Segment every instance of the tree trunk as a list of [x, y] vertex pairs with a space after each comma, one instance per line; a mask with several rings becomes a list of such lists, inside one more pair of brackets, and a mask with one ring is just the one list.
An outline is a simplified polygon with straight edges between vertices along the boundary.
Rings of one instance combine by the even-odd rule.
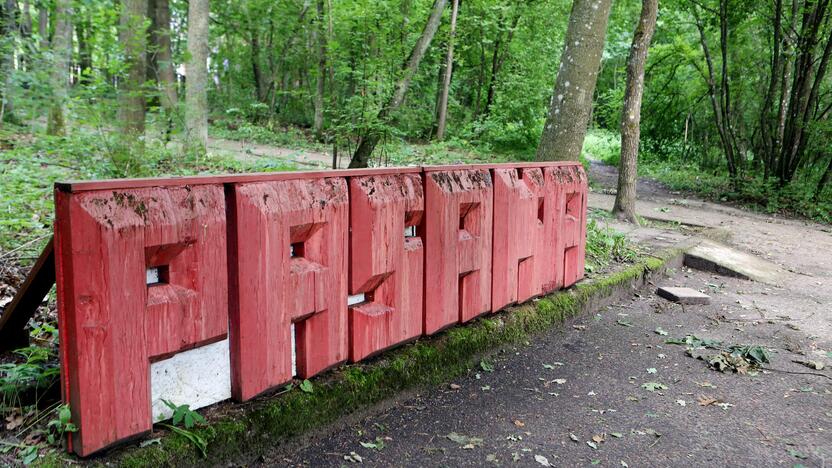
[[143, 137], [145, 130], [145, 98], [143, 87], [146, 77], [146, 41], [145, 23], [147, 8], [147, 0], [123, 0], [123, 7], [120, 20], [120, 42], [124, 49], [124, 58], [127, 69], [127, 74], [119, 94], [119, 116], [126, 144], [134, 145], [138, 143], [139, 152], [143, 146]]
[[565, 39], [560, 68], [558, 72], [549, 111], [536, 156], [537, 160], [578, 160], [580, 155], [588, 123], [592, 101], [604, 45], [606, 28], [611, 6], [611, 0], [574, 0]]
[[444, 139], [446, 127], [449, 92], [452, 79], [453, 67], [454, 42], [456, 30], [456, 23], [458, 11], [458, 0], [452, 0], [452, 9], [449, 36], [441, 91], [437, 115], [437, 124], [436, 139], [440, 141]]
[[151, 40], [154, 45], [155, 63], [155, 78], [160, 88], [161, 94], [161, 104], [170, 122], [178, 101], [175, 72], [172, 54], [170, 24], [171, 20], [169, 0], [151, 0], [155, 2], [154, 15], [152, 19]]
[[56, 0], [54, 13], [55, 17], [55, 30], [52, 42], [53, 61], [50, 67], [50, 83], [52, 90], [52, 105], [50, 109], [47, 126], [47, 135], [65, 135], [65, 110], [69, 77], [69, 68], [72, 49], [71, 37], [72, 31], [71, 19], [72, 17], [71, 0]]
[[49, 45], [49, 24], [48, 9], [43, 5], [38, 4], [38, 25], [39, 45], [40, 51], [44, 51], [48, 49]]
[[209, 0], [190, 0], [188, 8], [188, 21], [187, 46], [190, 57], [186, 64], [186, 147], [188, 152], [198, 155], [204, 155], [207, 150], [208, 129], [207, 74]]
[[830, 179], [832, 179], [832, 155], [829, 155], [829, 162], [825, 171], [823, 175], [819, 181], [814, 195], [814, 199], [816, 202], [819, 201], [826, 185], [827, 185]]
[[324, 0], [317, 0], [316, 34], [317, 36], [317, 49], [318, 57], [316, 83], [316, 88], [314, 104], [314, 119], [313, 128], [316, 138], [321, 142], [322, 136], [324, 116], [324, 100], [325, 84], [326, 64], [327, 34], [324, 21]]
[[635, 208], [636, 200], [637, 161], [640, 137], [640, 115], [644, 81], [645, 65], [651, 40], [656, 24], [658, 5], [658, 0], [643, 0], [639, 22], [636, 28], [627, 63], [627, 73], [623, 108], [621, 120], [621, 147], [617, 193], [612, 213], [619, 219], [638, 224]]
[[90, 44], [91, 37], [93, 33], [92, 24], [88, 10], [84, 9], [77, 22], [76, 35], [78, 42], [79, 67], [78, 72], [78, 84], [88, 84], [90, 80], [90, 76], [92, 65], [92, 54]]
[[[384, 122], [400, 107], [405, 97], [411, 81], [417, 72], [420, 63], [432, 40], [440, 23], [443, 11], [448, 0], [435, 0], [430, 16], [420, 37], [414, 46], [409, 58], [404, 67], [401, 77], [396, 84], [394, 93], [379, 113], [377, 117], [379, 121]], [[380, 135], [372, 130], [362, 138], [353, 156], [349, 168], [358, 168], [367, 167], [371, 155], [380, 139]]]
[[522, 13], [522, 8], [514, 17], [505, 41], [502, 40], [502, 30], [504, 26], [504, 22], [502, 17], [498, 24], [498, 31], [494, 46], [492, 57], [491, 74], [487, 91], [485, 107], [483, 112], [485, 118], [489, 115], [495, 96], [496, 86], [499, 74], [505, 61], [511, 43]]
[[0, 57], [0, 77], [2, 77], [2, 92], [0, 92], [0, 127], [5, 120], [13, 120], [13, 101], [11, 93], [14, 70], [14, 59], [15, 43], [14, 39], [17, 35], [17, 27], [16, 16], [17, 5], [15, 0], [6, 0], [2, 6], [2, 15], [0, 28], [2, 44], [2, 57]]

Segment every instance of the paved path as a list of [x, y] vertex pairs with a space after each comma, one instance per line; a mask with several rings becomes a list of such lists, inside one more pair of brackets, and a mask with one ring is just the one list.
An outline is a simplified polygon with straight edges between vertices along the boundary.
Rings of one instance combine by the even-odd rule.
[[[832, 458], [832, 340], [829, 305], [832, 301], [832, 238], [828, 227], [759, 215], [675, 195], [654, 183], [646, 184], [638, 212], [643, 216], [730, 229], [734, 246], [759, 255], [791, 271], [780, 288], [681, 268], [661, 284], [696, 288], [713, 296], [711, 305], [682, 307], [657, 298], [652, 287], [615, 306], [581, 317], [524, 345], [502, 349], [492, 357], [494, 372], [473, 369], [453, 384], [408, 394], [306, 437], [276, 447], [258, 460], [239, 460], [252, 465], [339, 466], [361, 463], [365, 466], [571, 466], [827, 466]], [[752, 376], [713, 371], [702, 361], [689, 356], [683, 346], [664, 344], [667, 337], [682, 337], [691, 334], [732, 344], [763, 344], [772, 356], [771, 369]], [[621, 225], [610, 222], [643, 242], [660, 243], [685, 237], [677, 231]], [[594, 166], [594, 180], [614, 181], [614, 169]], [[590, 197], [591, 207], [610, 208], [611, 196], [594, 193]], [[809, 359], [824, 362], [828, 367], [816, 372], [792, 361]]]

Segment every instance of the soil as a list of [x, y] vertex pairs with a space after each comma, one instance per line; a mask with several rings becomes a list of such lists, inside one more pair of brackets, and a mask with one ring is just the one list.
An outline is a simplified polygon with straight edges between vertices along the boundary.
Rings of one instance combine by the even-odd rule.
[[[254, 460], [238, 460], [249, 465], [340, 466], [361, 462], [365, 466], [481, 466], [485, 465], [556, 466], [592, 465], [620, 466], [825, 466], [832, 457], [832, 350], [832, 237], [829, 226], [756, 214], [672, 193], [656, 181], [640, 181], [638, 214], [661, 221], [644, 228], [608, 221], [636, 241], [653, 248], [680, 242], [705, 227], [730, 231], [732, 246], [772, 261], [790, 272], [778, 287], [684, 268], [673, 272], [660, 283], [636, 292], [632, 299], [577, 319], [517, 347], [504, 348], [489, 358], [494, 371], [475, 368], [453, 383], [406, 394], [312, 434], [278, 446]], [[727, 345], [760, 345], [766, 349], [772, 362], [749, 374], [715, 371], [704, 361], [689, 355], [685, 346], [666, 344], [665, 339], [689, 335], [718, 340]], [[656, 286], [687, 286], [704, 292], [712, 297], [710, 305], [676, 305], [654, 295]], [[590, 195], [591, 208], [610, 209], [616, 169], [593, 164], [590, 177], [603, 188]], [[817, 361], [827, 366], [817, 371], [793, 361]], [[715, 354], [716, 350], [696, 350], [693, 356]], [[679, 221], [694, 227], [671, 229]]]

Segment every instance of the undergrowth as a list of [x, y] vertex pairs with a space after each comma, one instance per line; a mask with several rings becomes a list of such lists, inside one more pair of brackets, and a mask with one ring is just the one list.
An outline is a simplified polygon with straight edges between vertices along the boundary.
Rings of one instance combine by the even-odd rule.
[[[803, 217], [826, 223], [832, 223], [832, 188], [828, 188], [818, 201], [813, 198], [818, 176], [799, 173], [795, 180], [785, 187], [779, 188], [774, 180], [765, 181], [762, 177], [747, 174], [741, 177], [735, 187], [731, 182], [723, 165], [704, 167], [695, 162], [676, 154], [679, 150], [673, 147], [668, 155], [662, 156], [655, 154], [643, 146], [639, 155], [638, 168], [639, 175], [655, 179], [666, 185], [670, 190], [690, 192], [709, 200], [734, 203], [755, 211]], [[584, 155], [589, 158], [599, 160], [607, 164], [617, 166], [619, 162], [620, 152], [620, 140], [618, 134], [601, 130], [592, 130], [587, 135], [584, 146]]]

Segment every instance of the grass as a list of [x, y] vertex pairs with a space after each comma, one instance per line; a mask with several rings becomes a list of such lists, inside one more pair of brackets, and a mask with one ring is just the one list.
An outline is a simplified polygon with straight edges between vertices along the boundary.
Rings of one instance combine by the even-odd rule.
[[[827, 195], [819, 200], [813, 200], [816, 183], [815, 177], [803, 175], [784, 188], [778, 189], [773, 181], [764, 181], [761, 177], [747, 174], [743, 176], [739, 182], [739, 188], [735, 189], [722, 166], [705, 170], [696, 163], [674, 155], [667, 159], [663, 159], [643, 149], [639, 156], [638, 169], [639, 175], [655, 179], [663, 183], [671, 190], [689, 192], [713, 201], [734, 203], [755, 211], [803, 217], [826, 223], [832, 223], [832, 190], [827, 190]], [[587, 135], [584, 145], [584, 156], [599, 160], [611, 165], [618, 165], [620, 153], [620, 140], [618, 134], [602, 130], [592, 130]]]
[[[229, 416], [223, 416], [191, 432], [207, 443], [205, 456], [214, 464], [240, 457], [253, 459], [270, 447], [294, 436], [322, 426], [358, 409], [381, 401], [407, 389], [436, 385], [450, 380], [476, 367], [483, 355], [503, 346], [521, 342], [536, 334], [546, 331], [588, 308], [598, 307], [621, 287], [629, 288], [635, 284], [643, 284], [652, 273], [662, 270], [666, 262], [679, 253], [671, 250], [658, 257], [648, 257], [620, 271], [525, 304], [511, 307], [497, 314], [485, 317], [387, 353], [372, 361], [342, 367], [314, 380], [313, 388], [303, 391], [294, 387], [278, 396], [264, 397], [240, 406], [241, 410]], [[161, 437], [158, 444], [124, 450], [113, 454], [100, 462], [131, 467], [197, 465], [205, 463], [200, 449], [189, 438], [177, 432]], [[41, 466], [55, 466], [64, 463], [60, 454], [54, 452], [38, 460]]]
[[240, 172], [260, 172], [296, 169], [292, 166], [264, 158], [243, 162], [229, 156], [211, 154], [199, 158], [180, 154], [157, 141], [148, 141], [143, 159], [127, 162], [108, 141], [96, 132], [77, 130], [67, 137], [52, 137], [40, 134], [30, 134], [7, 126], [0, 133], [0, 147], [3, 151], [0, 157], [0, 240], [0, 251], [7, 251], [33, 241], [31, 246], [19, 256], [36, 256], [52, 231], [53, 211], [53, 185], [55, 181], [69, 180], [151, 176], [155, 177]]

